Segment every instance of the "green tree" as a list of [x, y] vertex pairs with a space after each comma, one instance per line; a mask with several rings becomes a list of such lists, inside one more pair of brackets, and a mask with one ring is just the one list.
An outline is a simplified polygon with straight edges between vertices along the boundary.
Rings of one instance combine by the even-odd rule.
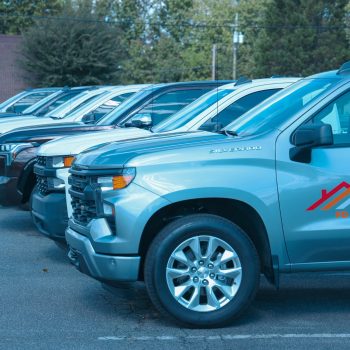
[[232, 28], [226, 24], [233, 22], [235, 7], [232, 0], [222, 0], [218, 2], [210, 0], [167, 0], [156, 2], [151, 21], [152, 38], [152, 51], [155, 77], [162, 81], [194, 80], [199, 79], [210, 79], [211, 75], [212, 50], [213, 44], [217, 44], [218, 52], [218, 71], [217, 77], [224, 79], [230, 78], [232, 74]]
[[244, 44], [239, 46], [238, 57], [238, 75], [250, 77], [254, 77], [252, 70], [255, 65], [255, 54], [257, 39], [262, 27], [264, 24], [265, 14], [267, 10], [267, 5], [271, 3], [272, 0], [262, 0], [258, 1], [254, 0], [241, 0], [241, 1], [238, 7], [239, 21], [239, 26], [238, 30], [243, 31], [244, 35]]
[[61, 12], [63, 4], [63, 0], [38, 0], [34, 1], [26, 0], [5, 0], [0, 2], [0, 33], [5, 34], [20, 34], [20, 33], [33, 25], [36, 17], [52, 15], [55, 15]]
[[66, 5], [65, 11], [60, 18], [48, 18], [37, 22], [32, 28], [25, 33], [23, 44], [23, 66], [33, 79], [36, 86], [52, 86], [101, 84], [116, 83], [120, 81], [118, 74], [118, 68], [125, 55], [125, 51], [121, 44], [122, 40], [118, 28], [102, 21], [95, 14], [91, 14], [91, 8], [75, 3]]
[[151, 73], [151, 65], [149, 31], [147, 28], [147, 22], [149, 19], [149, 13], [152, 5], [150, 0], [101, 0], [96, 2], [95, 14], [104, 19], [118, 30], [120, 40], [116, 51], [121, 52], [118, 57], [118, 81], [124, 84], [133, 83], [141, 83], [153, 81]]
[[[252, 29], [254, 22], [247, 21], [241, 25], [246, 35], [246, 44], [243, 45], [241, 53], [241, 70], [253, 77], [264, 77], [274, 75], [309, 75], [324, 70], [336, 68], [348, 58], [349, 43], [346, 39], [346, 32], [344, 28], [344, 21], [346, 0], [266, 0], [263, 5], [254, 10], [260, 14], [255, 21], [257, 27]], [[243, 6], [254, 6], [251, 0], [246, 0]]]
[[196, 24], [188, 41], [189, 42], [188, 49], [184, 52], [186, 59], [186, 65], [191, 65], [196, 67], [196, 74], [199, 79], [208, 79], [211, 77], [212, 65], [212, 54], [213, 44], [216, 44], [217, 50], [217, 58], [216, 77], [220, 79], [232, 79], [232, 46], [233, 24], [237, 8], [235, 1], [229, 0], [214, 1], [212, 0], [195, 0], [193, 15], [193, 20]]

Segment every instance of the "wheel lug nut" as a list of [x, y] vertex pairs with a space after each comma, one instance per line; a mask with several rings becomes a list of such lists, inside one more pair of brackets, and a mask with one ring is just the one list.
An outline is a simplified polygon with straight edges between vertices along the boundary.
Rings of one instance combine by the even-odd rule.
[[194, 267], [192, 267], [191, 270], [192, 272], [196, 272], [198, 270]]
[[199, 280], [199, 278], [198, 277], [194, 277], [193, 280], [193, 282], [197, 283]]
[[199, 261], [199, 265], [203, 266], [202, 265], [205, 263], [203, 261]]
[[202, 282], [203, 284], [203, 285], [207, 286], [209, 283], [205, 278]]
[[214, 265], [210, 263], [209, 265], [208, 263], [208, 268], [211, 269], [215, 268], [214, 267]]
[[215, 278], [215, 274], [213, 273], [211, 273], [210, 276], [210, 278], [214, 279]]

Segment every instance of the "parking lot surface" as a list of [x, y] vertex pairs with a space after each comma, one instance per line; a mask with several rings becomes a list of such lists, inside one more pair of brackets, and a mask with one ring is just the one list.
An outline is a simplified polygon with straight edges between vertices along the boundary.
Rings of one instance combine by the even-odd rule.
[[221, 329], [203, 330], [180, 328], [159, 315], [150, 302], [142, 283], [125, 284], [115, 289], [104, 289], [99, 282], [81, 274], [68, 262], [64, 251], [60, 249], [51, 241], [37, 233], [33, 226], [28, 212], [11, 209], [0, 208], [0, 235], [1, 240], [0, 267], [0, 349], [110, 349], [163, 349], [168, 348], [195, 349], [261, 349], [265, 347], [269, 349], [334, 349], [350, 349], [350, 274], [342, 273], [312, 274], [302, 274], [283, 276], [281, 280], [281, 289], [277, 291], [263, 280], [255, 302], [242, 318], [230, 327]]

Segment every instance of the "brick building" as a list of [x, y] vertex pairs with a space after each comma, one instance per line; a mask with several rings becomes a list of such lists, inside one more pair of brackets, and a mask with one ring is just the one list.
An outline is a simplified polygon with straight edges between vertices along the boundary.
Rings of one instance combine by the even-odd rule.
[[20, 54], [21, 36], [13, 35], [0, 35], [0, 102], [1, 102], [14, 95], [29, 86], [24, 79], [24, 73], [19, 66]]

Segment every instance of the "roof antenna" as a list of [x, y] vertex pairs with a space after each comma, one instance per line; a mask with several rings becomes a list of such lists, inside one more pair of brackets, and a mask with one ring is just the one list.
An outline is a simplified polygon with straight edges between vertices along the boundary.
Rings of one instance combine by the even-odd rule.
[[350, 74], [350, 61], [349, 61], [345, 63], [341, 66], [337, 72], [337, 75], [346, 74]]
[[234, 85], [234, 86], [238, 86], [244, 84], [252, 82], [252, 80], [246, 77], [240, 77], [236, 82]]

